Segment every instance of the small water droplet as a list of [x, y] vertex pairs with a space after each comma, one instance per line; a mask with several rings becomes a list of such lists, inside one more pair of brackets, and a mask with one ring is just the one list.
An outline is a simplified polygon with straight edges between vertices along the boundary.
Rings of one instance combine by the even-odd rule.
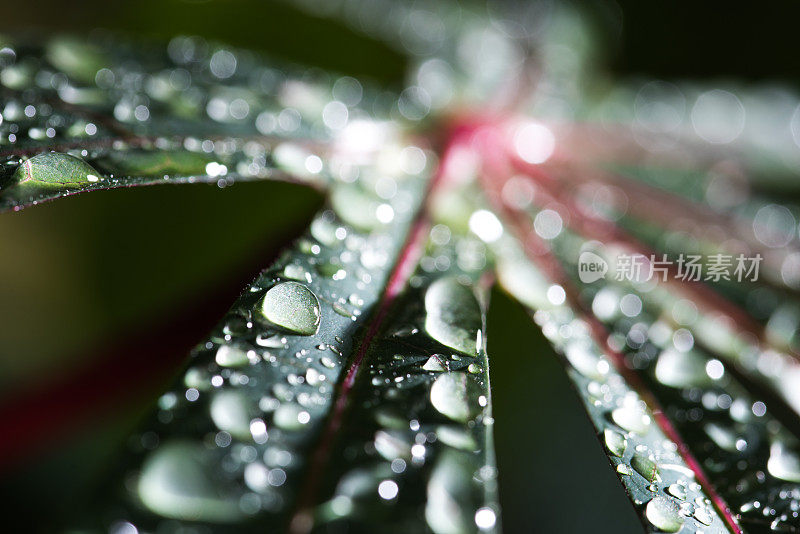
[[610, 429], [606, 429], [604, 432], [604, 438], [606, 446], [609, 452], [618, 457], [622, 457], [625, 452], [627, 444], [626, 438], [620, 433]]
[[218, 348], [215, 358], [217, 364], [223, 367], [238, 367], [246, 365], [250, 363], [247, 353], [240, 349], [226, 345], [223, 345]]

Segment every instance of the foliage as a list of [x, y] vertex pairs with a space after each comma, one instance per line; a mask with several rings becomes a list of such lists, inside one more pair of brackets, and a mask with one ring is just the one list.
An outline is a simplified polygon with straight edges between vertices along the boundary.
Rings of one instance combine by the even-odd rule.
[[[798, 164], [795, 140], [770, 135], [746, 122], [742, 99], [759, 126], [775, 119], [762, 99], [715, 89], [697, 93], [687, 125], [685, 88], [652, 81], [632, 97], [630, 87], [597, 90], [593, 48], [578, 15], [568, 9], [502, 8], [487, 13], [443, 3], [425, 7], [399, 2], [392, 9], [391, 26], [365, 9], [360, 28], [413, 55], [408, 87], [391, 96], [355, 79], [297, 68], [196, 37], [175, 37], [164, 49], [105, 36], [87, 40], [56, 36], [39, 47], [10, 40], [0, 52], [3, 105], [0, 127], [0, 207], [13, 211], [75, 193], [131, 186], [207, 182], [226, 188], [242, 181], [287, 180], [326, 192], [326, 203], [303, 235], [253, 281], [194, 352], [175, 383], [159, 396], [154, 412], [131, 439], [122, 464], [92, 510], [44, 521], [92, 531], [131, 532], [325, 530], [457, 533], [500, 529], [485, 318], [493, 278], [525, 308], [559, 355], [612, 464], [648, 532], [798, 531], [799, 483], [798, 415], [797, 207], [777, 197], [791, 194]], [[622, 254], [644, 258], [647, 267], [662, 253], [761, 255], [763, 277], [749, 285], [727, 279], [677, 280], [680, 271], [647, 280], [609, 276], [582, 283], [579, 264], [586, 253], [614, 268]]]

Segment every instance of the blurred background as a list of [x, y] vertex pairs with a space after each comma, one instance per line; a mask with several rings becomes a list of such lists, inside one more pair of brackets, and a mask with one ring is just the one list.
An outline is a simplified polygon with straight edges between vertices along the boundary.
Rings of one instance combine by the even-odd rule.
[[[203, 337], [249, 280], [302, 230], [323, 199], [317, 193], [289, 184], [255, 183], [224, 189], [206, 185], [104, 191], [0, 216], [0, 415], [25, 421], [26, 413], [18, 408], [32, 403], [50, 414], [46, 420], [28, 421], [41, 438], [35, 446], [0, 457], [2, 506], [59, 512], [87, 499], [114, 458], [115, 450], [178, 366], [193, 343]], [[590, 523], [593, 532], [639, 532], [641, 527], [552, 351], [521, 308], [497, 290], [490, 309], [489, 336], [503, 525], [507, 532], [583, 532]], [[105, 29], [164, 40], [177, 34], [197, 34], [300, 63], [371, 80], [388, 89], [402, 89], [407, 60], [400, 53], [341, 22], [283, 2], [256, 0], [169, 0], [64, 2], [50, 0], [15, 3], [12, 15], [0, 19], [0, 33], [37, 35]], [[728, 80], [773, 81], [798, 89], [800, 63], [792, 59], [800, 5], [789, 1], [758, 4], [678, 1], [660, 3], [622, 0], [576, 3], [597, 35], [599, 69], [621, 79], [650, 78], [718, 83]], [[79, 421], [60, 416], [81, 402], [95, 407]], [[92, 398], [81, 393], [109, 376], [122, 377]], [[276, 209], [261, 210], [265, 196]]]

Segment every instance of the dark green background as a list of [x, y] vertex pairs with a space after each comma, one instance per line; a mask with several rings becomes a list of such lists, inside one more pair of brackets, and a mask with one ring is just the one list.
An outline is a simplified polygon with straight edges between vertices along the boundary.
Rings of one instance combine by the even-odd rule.
[[[291, 185], [243, 184], [226, 190], [200, 185], [94, 193], [0, 217], [0, 397], [73, 371], [89, 360], [146, 350], [159, 340], [149, 333], [199, 340], [241, 288], [300, 229], [322, 200], [316, 194]], [[641, 529], [554, 355], [521, 308], [496, 290], [490, 311], [489, 338], [503, 522], [506, 532], [635, 532]], [[251, 0], [184, 1], [172, 0], [63, 2], [50, 0], [42, 2], [17, 2], [0, 22], [0, 31], [43, 33], [58, 31], [80, 32], [99, 27], [164, 38], [180, 33], [194, 33], [347, 74], [370, 78], [388, 87], [400, 87], [406, 60], [385, 46], [369, 40], [337, 22], [310, 16], [284, 4]], [[789, 2], [734, 5], [720, 2], [648, 2], [625, 0], [615, 3], [586, 2], [608, 50], [609, 68], [621, 76], [633, 75], [714, 80], [719, 78], [774, 79], [796, 82], [800, 77], [800, 63], [791, 60], [799, 9]], [[35, 495], [38, 509], [67, 509], [87, 498], [88, 484], [113, 459], [113, 448], [141, 411], [142, 401], [164, 381], [162, 376], [138, 385], [111, 418], [79, 424], [77, 433], [55, 433], [11, 472], [0, 489], [16, 494], [5, 506], [30, 506]]]

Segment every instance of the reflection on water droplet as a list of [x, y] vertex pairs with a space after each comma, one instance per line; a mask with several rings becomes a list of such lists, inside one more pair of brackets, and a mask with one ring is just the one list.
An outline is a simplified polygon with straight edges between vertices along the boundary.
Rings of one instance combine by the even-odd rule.
[[320, 312], [319, 303], [315, 295], [305, 286], [296, 282], [282, 282], [269, 289], [260, 304], [261, 311], [266, 319], [272, 323], [293, 332], [303, 335], [312, 335], [316, 332], [320, 322]]
[[496, 515], [492, 508], [484, 507], [477, 510], [475, 514], [475, 524], [482, 530], [486, 530], [491, 529], [495, 526], [496, 522]]
[[646, 505], [645, 515], [652, 525], [661, 530], [667, 532], [677, 532], [683, 527], [684, 519], [681, 515], [679, 506], [672, 500], [666, 497], [660, 496], [656, 496]]

